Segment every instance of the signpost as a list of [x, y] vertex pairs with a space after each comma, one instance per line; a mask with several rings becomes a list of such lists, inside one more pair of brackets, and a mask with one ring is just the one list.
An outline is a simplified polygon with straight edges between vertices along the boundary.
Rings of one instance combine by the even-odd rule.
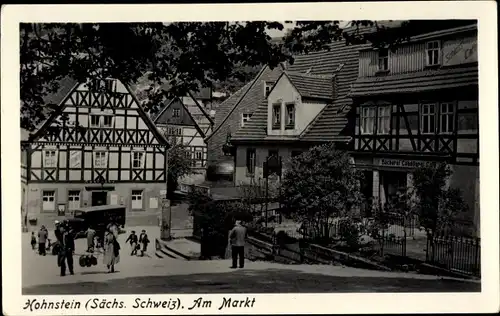
[[267, 228], [268, 222], [268, 215], [269, 193], [269, 176], [272, 174], [276, 174], [279, 178], [279, 180], [281, 183], [282, 165], [281, 157], [280, 157], [273, 155], [274, 156], [269, 156], [264, 163], [263, 168], [263, 175], [266, 180], [266, 195], [265, 218], [265, 225]]
[[171, 238], [171, 207], [170, 200], [166, 199], [166, 195], [161, 197], [161, 210], [160, 231], [160, 238], [163, 240], [170, 240]]

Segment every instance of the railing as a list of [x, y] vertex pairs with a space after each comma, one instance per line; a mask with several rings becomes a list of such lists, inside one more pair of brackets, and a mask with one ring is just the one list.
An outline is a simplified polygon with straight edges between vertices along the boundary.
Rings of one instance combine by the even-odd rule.
[[480, 266], [481, 258], [480, 259], [481, 251], [480, 238], [470, 238], [458, 237], [447, 235], [449, 236], [439, 236], [429, 237], [427, 241], [427, 245], [426, 262], [449, 270], [476, 276], [481, 276]]

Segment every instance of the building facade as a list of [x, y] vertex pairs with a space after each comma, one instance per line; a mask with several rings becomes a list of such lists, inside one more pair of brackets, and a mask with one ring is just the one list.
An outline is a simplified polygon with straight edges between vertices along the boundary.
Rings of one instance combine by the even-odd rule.
[[344, 42], [332, 43], [329, 51], [316, 52], [297, 56], [293, 65], [289, 65], [269, 91], [266, 98], [252, 114], [251, 120], [231, 137], [231, 143], [235, 148], [235, 184], [258, 183], [263, 177], [263, 164], [271, 156], [279, 156], [285, 169], [286, 163], [293, 157], [309, 149], [310, 147], [328, 142], [335, 142], [337, 148], [347, 150], [352, 146], [351, 133], [347, 118], [352, 100], [348, 96], [350, 89], [350, 84], [356, 80], [358, 69], [358, 47], [352, 46], [346, 46]]
[[26, 211], [30, 219], [37, 219], [39, 223], [46, 223], [50, 220], [70, 215], [77, 208], [101, 205], [124, 205], [129, 214], [135, 212], [158, 212], [160, 205], [159, 198], [166, 188], [167, 156], [168, 143], [143, 110], [129, 87], [116, 79], [92, 80], [83, 84], [66, 77], [59, 91], [50, 97], [52, 103], [59, 104], [58, 109], [53, 112], [48, 120], [23, 144], [26, 149]]
[[[192, 173], [180, 179], [180, 182], [188, 184], [198, 184], [205, 181], [207, 162], [207, 146], [205, 142], [206, 133], [210, 133], [213, 126], [213, 122], [209, 116], [199, 105], [196, 99], [193, 99], [195, 104], [188, 107], [183, 102], [186, 98], [177, 98], [170, 101], [160, 111], [154, 118], [154, 123], [160, 131], [172, 144], [177, 143], [183, 144], [189, 153], [189, 158], [191, 162]], [[196, 114], [200, 114], [196, 120], [192, 112]]]
[[471, 212], [460, 220], [475, 232], [479, 232], [479, 158], [477, 24], [472, 24], [415, 36], [393, 51], [369, 48], [360, 51], [358, 80], [352, 86], [351, 94], [355, 107], [355, 146], [353, 154], [356, 166], [364, 171], [366, 180], [363, 186], [365, 195], [377, 198], [383, 203], [396, 193], [398, 189], [412, 186], [411, 171], [428, 161], [445, 161], [451, 166], [453, 173], [449, 181], [450, 186], [460, 188]]

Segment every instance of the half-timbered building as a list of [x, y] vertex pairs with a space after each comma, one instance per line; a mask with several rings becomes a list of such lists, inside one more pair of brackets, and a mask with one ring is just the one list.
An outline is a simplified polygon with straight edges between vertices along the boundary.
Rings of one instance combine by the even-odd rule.
[[197, 184], [201, 183], [205, 180], [207, 163], [207, 146], [205, 142], [205, 137], [211, 132], [213, 125], [213, 121], [194, 96], [190, 98], [195, 104], [187, 105], [183, 102], [188, 98], [176, 98], [168, 101], [153, 118], [153, 121], [162, 134], [172, 143], [181, 143], [188, 152], [188, 159], [190, 159], [193, 172], [180, 179], [180, 182], [190, 184]]
[[67, 77], [61, 82], [59, 91], [47, 97], [46, 102], [59, 105], [42, 126], [23, 143], [26, 150], [26, 208], [29, 217], [44, 222], [49, 218], [70, 215], [72, 211], [81, 207], [103, 205], [124, 205], [128, 212], [157, 212], [160, 206], [159, 199], [166, 186], [167, 156], [168, 145], [166, 140], [143, 110], [127, 85], [116, 79], [97, 80], [81, 83]]
[[383, 203], [396, 193], [399, 188], [412, 186], [411, 170], [427, 161], [444, 161], [449, 163], [453, 172], [448, 185], [460, 188], [472, 212], [463, 221], [471, 226], [479, 227], [479, 165], [477, 24], [472, 24], [459, 27], [438, 30], [431, 33], [414, 36], [395, 50], [366, 48], [359, 53], [359, 77], [352, 87], [351, 93], [356, 109], [355, 148], [353, 154], [357, 167], [365, 171], [364, 195], [378, 198]]

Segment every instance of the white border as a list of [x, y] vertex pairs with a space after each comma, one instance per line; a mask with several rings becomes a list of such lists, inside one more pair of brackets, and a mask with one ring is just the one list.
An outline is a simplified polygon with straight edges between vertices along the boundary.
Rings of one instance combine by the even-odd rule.
[[[20, 263], [21, 236], [19, 211], [21, 202], [19, 175], [20, 152], [9, 148], [19, 148], [20, 134], [13, 131], [19, 131], [19, 22], [111, 22], [172, 21], [277, 20], [339, 20], [368, 19], [372, 20], [405, 19], [449, 19], [466, 18], [479, 20], [478, 43], [479, 58], [480, 146], [481, 203], [482, 271], [482, 292], [473, 294], [456, 293], [426, 294], [272, 294], [250, 295], [258, 301], [253, 309], [229, 309], [218, 311], [216, 307], [209, 309], [165, 311], [161, 309], [81, 310], [66, 310], [60, 312], [67, 314], [140, 314], [187, 313], [191, 314], [214, 313], [253, 313], [351, 313], [494, 312], [499, 310], [499, 249], [498, 156], [497, 35], [496, 5], [491, 1], [460, 1], [446, 2], [416, 2], [338, 3], [222, 4], [218, 5], [203, 4], [191, 5], [47, 5], [3, 6], [1, 20], [1, 63], [2, 75], [1, 86], [2, 160], [2, 244], [4, 252], [2, 268], [3, 282], [3, 309], [6, 314], [15, 315], [30, 314], [21, 308], [28, 297], [21, 296], [21, 267]], [[131, 305], [134, 297], [147, 297], [142, 295], [111, 296], [106, 298], [123, 298]], [[208, 295], [203, 298], [220, 301], [224, 295]], [[67, 298], [84, 301], [92, 297], [82, 295]], [[55, 315], [58, 311], [36, 311], [37, 314]], [[155, 299], [174, 297], [173, 295], [154, 295]], [[181, 295], [193, 299], [201, 295]], [[249, 295], [231, 295], [235, 297], [245, 297]]]

